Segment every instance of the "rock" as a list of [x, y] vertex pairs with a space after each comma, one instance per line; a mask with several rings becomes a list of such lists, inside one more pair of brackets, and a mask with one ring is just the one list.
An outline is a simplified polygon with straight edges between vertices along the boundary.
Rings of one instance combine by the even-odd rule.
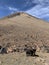
[[28, 55], [31, 56], [35, 56], [36, 50], [37, 49], [27, 49], [26, 52], [27, 57]]
[[7, 48], [7, 53], [12, 53], [13, 51], [14, 50], [10, 47]]
[[7, 53], [7, 49], [4, 47], [3, 47], [0, 53], [2, 54]]

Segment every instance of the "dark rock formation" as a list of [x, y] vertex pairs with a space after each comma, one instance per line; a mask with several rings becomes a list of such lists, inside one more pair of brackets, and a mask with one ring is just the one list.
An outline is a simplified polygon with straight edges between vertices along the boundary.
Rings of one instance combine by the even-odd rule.
[[27, 49], [26, 51], [26, 55], [29, 56], [35, 56], [36, 55], [35, 52], [36, 54], [36, 49]]

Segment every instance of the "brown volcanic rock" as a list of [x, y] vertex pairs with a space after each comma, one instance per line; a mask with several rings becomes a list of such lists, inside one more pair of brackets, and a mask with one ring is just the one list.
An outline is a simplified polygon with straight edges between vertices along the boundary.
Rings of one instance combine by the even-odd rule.
[[[39, 50], [40, 51], [41, 50], [41, 51], [45, 51], [49, 52], [49, 23], [46, 22], [42, 20], [38, 19], [34, 17], [32, 17], [32, 16], [22, 12], [23, 13], [18, 12], [20, 13], [16, 13], [12, 15], [10, 15], [0, 20], [0, 45], [4, 46], [2, 47], [7, 47], [8, 43], [9, 43], [10, 48], [11, 47], [15, 45], [15, 48], [20, 50], [24, 50], [25, 49], [25, 45], [27, 45], [29, 47], [34, 47], [35, 44]], [[40, 49], [39, 49], [39, 48], [40, 48]]]

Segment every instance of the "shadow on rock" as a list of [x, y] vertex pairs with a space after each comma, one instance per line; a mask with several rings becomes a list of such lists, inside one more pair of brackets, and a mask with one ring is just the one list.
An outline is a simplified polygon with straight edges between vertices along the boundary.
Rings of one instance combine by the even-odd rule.
[[27, 49], [26, 52], [26, 56], [28, 56], [39, 57], [39, 55], [36, 55], [36, 49]]

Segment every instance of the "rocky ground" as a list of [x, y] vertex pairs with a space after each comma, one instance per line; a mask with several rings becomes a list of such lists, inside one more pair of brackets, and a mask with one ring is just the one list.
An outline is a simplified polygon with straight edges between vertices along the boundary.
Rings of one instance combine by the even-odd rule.
[[49, 54], [47, 53], [40, 53], [42, 52], [38, 53], [36, 53], [40, 56], [38, 57], [29, 56], [27, 57], [24, 51], [24, 53], [17, 53], [19, 52], [15, 53], [5, 54], [4, 55], [0, 54], [0, 65], [49, 65]]
[[[14, 14], [6, 17], [0, 20], [0, 46], [3, 46], [1, 47], [6, 49], [3, 49], [7, 51], [7, 54], [0, 54], [0, 65], [49, 65], [49, 23], [46, 22], [42, 20], [36, 18], [24, 13], [16, 13], [18, 14]], [[27, 53], [23, 50], [26, 48], [31, 48], [32, 47], [36, 48], [37, 52], [37, 55], [39, 55], [39, 57], [34, 56], [36, 57], [31, 56], [27, 57], [26, 54]], [[1, 53], [1, 49], [0, 51]], [[13, 52], [14, 51], [16, 52]]]

